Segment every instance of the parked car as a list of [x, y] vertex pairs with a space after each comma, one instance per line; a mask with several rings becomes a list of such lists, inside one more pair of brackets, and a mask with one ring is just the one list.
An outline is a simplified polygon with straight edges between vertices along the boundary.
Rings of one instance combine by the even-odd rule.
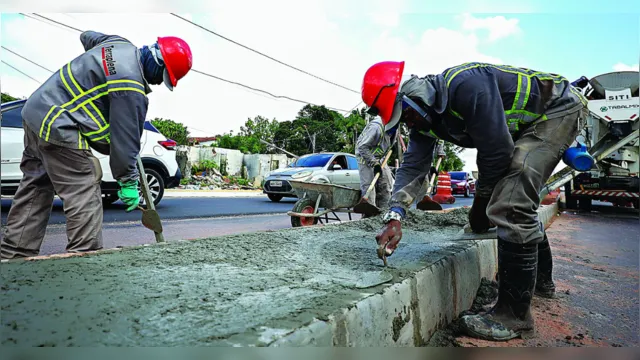
[[288, 180], [306, 181], [322, 183], [342, 185], [356, 189], [360, 189], [360, 179], [358, 167], [358, 162], [355, 156], [351, 154], [338, 152], [333, 153], [318, 153], [302, 156], [285, 168], [272, 171], [266, 176], [264, 184], [263, 191], [271, 201], [276, 202], [280, 201], [284, 197], [297, 197]]
[[452, 194], [462, 194], [466, 197], [468, 197], [472, 194], [475, 194], [476, 181], [471, 173], [469, 173], [462, 171], [453, 171], [449, 173], [451, 180]]
[[[140, 154], [154, 202], [157, 206], [163, 197], [165, 189], [178, 186], [181, 178], [181, 174], [176, 159], [176, 142], [163, 136], [149, 121], [145, 121], [141, 142], [141, 150]], [[1, 155], [2, 161], [0, 178], [2, 195], [14, 196], [23, 174], [20, 168], [20, 164], [24, 147], [24, 133], [21, 112], [26, 100], [18, 100], [1, 104], [0, 108], [1, 118]], [[103, 177], [101, 185], [104, 203], [110, 204], [118, 200], [117, 192], [118, 188], [117, 182], [112, 176], [109, 164], [109, 157], [92, 150], [93, 154], [99, 159], [103, 173]], [[140, 191], [141, 197], [141, 203], [145, 202]]]

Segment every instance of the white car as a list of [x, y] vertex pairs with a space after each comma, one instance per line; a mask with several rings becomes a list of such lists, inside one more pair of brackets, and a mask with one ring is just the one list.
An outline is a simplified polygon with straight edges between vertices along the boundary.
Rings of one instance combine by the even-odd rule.
[[352, 154], [337, 152], [330, 153], [321, 153], [309, 154], [301, 157], [291, 164], [286, 168], [272, 171], [266, 175], [263, 191], [268, 196], [271, 201], [276, 202], [280, 201], [284, 197], [297, 197], [295, 192], [291, 186], [289, 180], [305, 181], [341, 185], [360, 190], [360, 179], [357, 158]]
[[[141, 150], [140, 154], [154, 202], [156, 206], [161, 200], [165, 189], [178, 186], [181, 178], [181, 174], [176, 158], [176, 142], [163, 136], [149, 121], [145, 121], [143, 134], [141, 140]], [[21, 112], [26, 100], [11, 101], [0, 105], [1, 113], [1, 194], [9, 196], [14, 195], [23, 176], [20, 165], [24, 148], [24, 133]], [[112, 176], [109, 164], [109, 157], [92, 150], [93, 154], [99, 159], [103, 173], [103, 177], [101, 185], [104, 203], [110, 204], [118, 200], [117, 192], [118, 188], [117, 182]], [[141, 197], [141, 203], [145, 200]]]

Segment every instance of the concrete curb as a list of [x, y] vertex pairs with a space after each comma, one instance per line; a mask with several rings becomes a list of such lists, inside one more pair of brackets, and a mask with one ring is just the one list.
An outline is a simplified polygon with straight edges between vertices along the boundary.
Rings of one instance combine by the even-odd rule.
[[[482, 278], [494, 279], [497, 269], [497, 240], [476, 240], [472, 246], [465, 250], [449, 256], [418, 272], [412, 277], [388, 287], [380, 293], [372, 295], [348, 308], [339, 309], [325, 320], [316, 319], [309, 324], [280, 337], [268, 345], [273, 347], [318, 346], [358, 347], [385, 346], [420, 346], [426, 344], [434, 333], [456, 319], [461, 312], [471, 307]], [[538, 212], [541, 221], [547, 229], [558, 212], [558, 203], [547, 205], [541, 205]]]
[[198, 197], [207, 198], [218, 197], [268, 197], [260, 190], [255, 191], [253, 190], [183, 190], [174, 189], [170, 190], [165, 190], [164, 197], [169, 198]]

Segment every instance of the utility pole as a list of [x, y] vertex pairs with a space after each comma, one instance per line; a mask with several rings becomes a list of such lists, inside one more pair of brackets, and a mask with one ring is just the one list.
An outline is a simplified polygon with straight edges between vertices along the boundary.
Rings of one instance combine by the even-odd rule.
[[309, 133], [307, 127], [307, 125], [303, 125], [305, 130], [306, 131], [312, 145], [312, 153], [315, 153], [315, 145], [316, 133], [313, 134], [313, 138]]
[[283, 152], [297, 159], [300, 157], [283, 149], [271, 143], [267, 142], [264, 140], [260, 139], [261, 142], [265, 144]]

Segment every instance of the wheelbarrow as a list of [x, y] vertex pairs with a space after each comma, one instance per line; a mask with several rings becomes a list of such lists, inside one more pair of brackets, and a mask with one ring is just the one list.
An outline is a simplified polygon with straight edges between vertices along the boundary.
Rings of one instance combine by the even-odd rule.
[[291, 223], [293, 227], [310, 226], [320, 223], [327, 223], [331, 220], [342, 221], [336, 213], [347, 213], [349, 220], [352, 220], [353, 207], [360, 201], [361, 195], [361, 191], [349, 187], [338, 185], [322, 183], [317, 183], [291, 180], [290, 183], [299, 199], [294, 205], [292, 210], [286, 213], [291, 217]]

